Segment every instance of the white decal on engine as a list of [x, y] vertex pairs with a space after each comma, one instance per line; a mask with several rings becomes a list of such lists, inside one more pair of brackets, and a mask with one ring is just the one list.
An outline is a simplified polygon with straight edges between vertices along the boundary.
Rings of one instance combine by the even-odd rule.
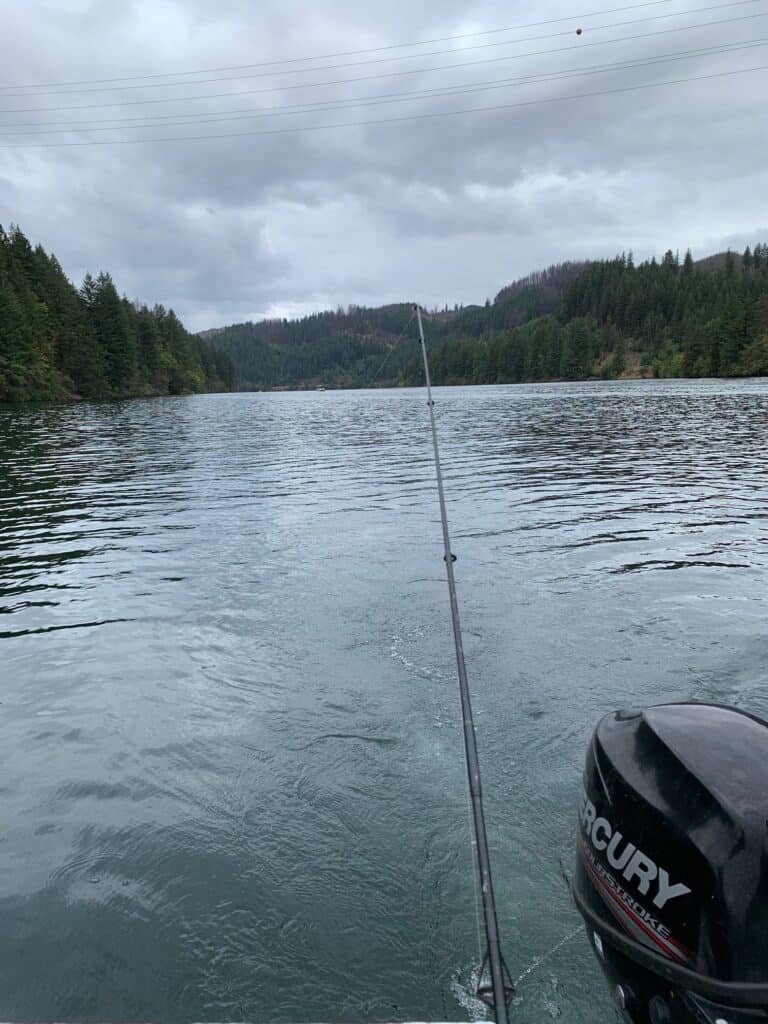
[[670, 877], [667, 871], [659, 866], [631, 842], [625, 842], [624, 837], [606, 818], [598, 816], [596, 806], [585, 795], [581, 817], [583, 830], [595, 850], [602, 853], [607, 851], [607, 860], [613, 868], [622, 873], [625, 880], [633, 884], [642, 895], [647, 896], [654, 887], [653, 905], [662, 910], [669, 901], [690, 893], [691, 889], [683, 883], [670, 883]]

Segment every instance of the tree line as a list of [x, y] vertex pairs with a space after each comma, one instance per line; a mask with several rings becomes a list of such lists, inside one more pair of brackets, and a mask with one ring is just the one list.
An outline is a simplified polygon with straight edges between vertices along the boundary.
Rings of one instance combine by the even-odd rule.
[[[235, 366], [237, 386], [246, 389], [311, 386], [359, 387], [396, 384], [404, 379], [409, 362], [419, 354], [414, 329], [400, 338], [412, 312], [412, 305], [403, 303], [373, 309], [356, 305], [311, 315], [296, 320], [278, 319], [244, 323], [204, 333], [204, 337], [231, 358]], [[564, 288], [581, 273], [586, 264], [562, 263], [513, 283], [485, 304], [431, 310], [430, 341], [454, 344], [469, 339], [485, 339], [491, 334], [508, 331], [530, 320], [560, 311]]]
[[[660, 263], [653, 259], [636, 266], [631, 254], [589, 263], [565, 287], [559, 313], [536, 317], [510, 331], [489, 330], [481, 335], [442, 339], [432, 353], [432, 374], [436, 384], [507, 383], [634, 376], [683, 377], [768, 375], [768, 245], [759, 245], [740, 256], [730, 253], [697, 266], [688, 251], [683, 260], [669, 250]], [[415, 357], [405, 368], [401, 383], [416, 384], [423, 379], [423, 370]]]
[[97, 399], [176, 394], [232, 389], [234, 373], [228, 356], [186, 330], [173, 311], [158, 305], [151, 309], [120, 296], [109, 273], [87, 274], [79, 290], [68, 280], [55, 256], [47, 254], [40, 245], [33, 247], [19, 228], [13, 225], [7, 233], [0, 225], [0, 402], [55, 400], [76, 397]]
[[[376, 381], [395, 383], [415, 349], [415, 342], [395, 345], [412, 311], [406, 303], [374, 309], [357, 306], [307, 316], [296, 321], [272, 320], [239, 324], [204, 333], [204, 337], [231, 359], [235, 367], [237, 387], [247, 390], [322, 384], [329, 386], [364, 387]], [[377, 373], [386, 358], [384, 373]]]
[[[727, 253], [695, 263], [689, 251], [683, 259], [669, 250], [660, 262], [655, 259], [637, 265], [631, 253], [610, 260], [559, 264], [515, 282], [482, 305], [431, 310], [427, 324], [434, 380], [438, 384], [482, 384], [617, 378], [625, 376], [690, 377], [768, 374], [768, 245], [760, 245], [739, 255]], [[296, 321], [278, 320], [236, 325], [208, 333], [209, 340], [233, 359], [238, 387], [266, 389], [275, 387], [396, 385], [421, 383], [423, 372], [413, 329], [400, 339], [412, 307], [403, 304], [374, 309], [355, 307], [313, 315]]]
[[[67, 397], [104, 398], [185, 393], [214, 390], [315, 386], [355, 387], [421, 383], [423, 376], [414, 327], [402, 337], [413, 307], [405, 303], [375, 309], [353, 306], [300, 319], [241, 324], [192, 336], [170, 309], [140, 305], [120, 296], [109, 274], [87, 275], [79, 290], [70, 283], [55, 257], [31, 245], [17, 226], [6, 232], [0, 226], [0, 402], [59, 399]], [[768, 375], [768, 245], [760, 244], [739, 256], [730, 252], [695, 263], [689, 251], [682, 260], [674, 253], [636, 265], [631, 252], [610, 260], [556, 265], [511, 284], [483, 305], [431, 310], [427, 325], [435, 384], [485, 384], [643, 376], [672, 377]]]

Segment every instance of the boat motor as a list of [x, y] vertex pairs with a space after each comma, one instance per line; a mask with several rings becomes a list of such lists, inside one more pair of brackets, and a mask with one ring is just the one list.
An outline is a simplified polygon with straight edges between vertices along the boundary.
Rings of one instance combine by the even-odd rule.
[[744, 711], [717, 705], [688, 703], [611, 713], [598, 724], [587, 755], [579, 820], [573, 893], [590, 941], [625, 1020], [634, 1024], [761, 1024], [768, 1022], [768, 723]]

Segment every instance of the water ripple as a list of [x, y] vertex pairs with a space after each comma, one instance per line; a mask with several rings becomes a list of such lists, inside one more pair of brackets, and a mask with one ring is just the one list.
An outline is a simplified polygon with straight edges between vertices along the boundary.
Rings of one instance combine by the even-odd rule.
[[[6, 954], [0, 961], [2, 1019], [338, 1021], [460, 1019], [479, 1010], [470, 993], [477, 966], [472, 849], [429, 431], [421, 392], [403, 391], [218, 396], [0, 411], [0, 610], [3, 644], [0, 744], [4, 832], [0, 884]], [[613, 1020], [610, 1003], [564, 886], [584, 751], [596, 718], [614, 707], [676, 699], [723, 700], [768, 715], [765, 621], [768, 587], [768, 383], [703, 381], [438, 389], [436, 399], [470, 676], [473, 687], [502, 934], [512, 975], [524, 977], [514, 1015], [525, 1024], [556, 1015], [573, 1024]]]

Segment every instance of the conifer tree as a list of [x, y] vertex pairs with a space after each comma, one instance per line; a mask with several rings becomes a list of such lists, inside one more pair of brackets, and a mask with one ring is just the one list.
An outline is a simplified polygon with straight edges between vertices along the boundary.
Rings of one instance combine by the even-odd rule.
[[[89, 398], [169, 393], [168, 368], [174, 358], [160, 342], [159, 318], [120, 298], [108, 273], [96, 279], [87, 274], [79, 291], [68, 281], [57, 259], [39, 246], [33, 248], [17, 225], [6, 233], [0, 225], [0, 401], [61, 399], [74, 395]], [[177, 392], [232, 387], [232, 365], [224, 352], [213, 352], [207, 344], [190, 336], [175, 317], [175, 349], [183, 352], [183, 374], [177, 384]]]
[[93, 303], [90, 309], [91, 322], [104, 354], [108, 384], [113, 395], [124, 396], [134, 392], [136, 381], [136, 349], [127, 312], [108, 273], [101, 272], [96, 280]]

